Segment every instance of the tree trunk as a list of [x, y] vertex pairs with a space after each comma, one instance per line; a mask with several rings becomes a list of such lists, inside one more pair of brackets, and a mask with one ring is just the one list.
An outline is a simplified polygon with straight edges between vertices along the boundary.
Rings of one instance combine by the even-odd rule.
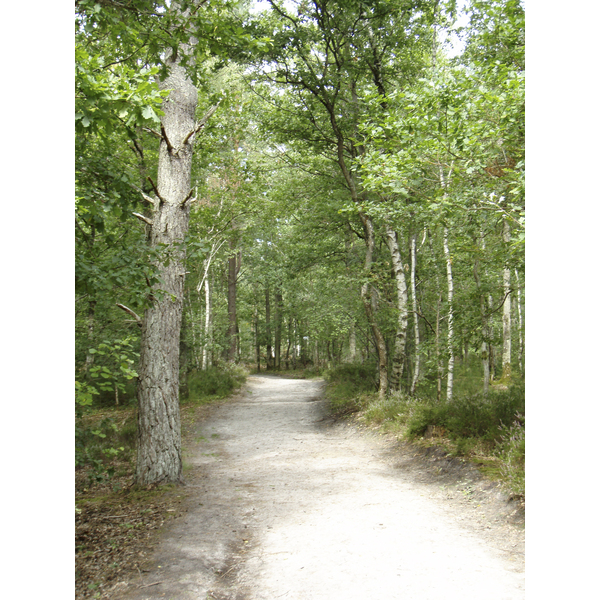
[[517, 287], [517, 303], [518, 319], [519, 341], [519, 354], [518, 359], [519, 363], [519, 367], [521, 374], [524, 374], [523, 361], [524, 350], [523, 329], [522, 307], [521, 298], [521, 287], [518, 272], [515, 268], [515, 276]]
[[[230, 256], [228, 262], [228, 329], [227, 334], [229, 345], [227, 358], [229, 362], [234, 362], [236, 358], [238, 337], [237, 339], [237, 308], [236, 304], [237, 290], [237, 279], [241, 265], [241, 251]], [[232, 250], [234, 245], [233, 240], [230, 246]]]
[[259, 322], [258, 305], [255, 308], [254, 321], [255, 319], [255, 344], [256, 354], [257, 372], [260, 372], [260, 341]]
[[275, 309], [276, 313], [275, 320], [275, 367], [278, 371], [281, 367], [281, 344], [282, 330], [283, 308], [283, 298], [280, 285], [278, 285], [275, 292]]
[[[436, 318], [435, 341], [435, 350], [437, 370], [437, 397], [438, 403], [441, 399], [443, 371], [440, 353], [440, 331], [441, 309], [441, 303], [442, 299], [440, 294], [437, 301]], [[438, 290], [439, 288], [439, 281], [438, 283]]]
[[411, 289], [415, 345], [415, 364], [411, 386], [409, 394], [414, 395], [416, 391], [416, 387], [420, 374], [420, 364], [421, 360], [420, 351], [420, 335], [417, 309], [416, 286], [416, 261], [417, 255], [416, 234], [411, 237]]
[[169, 97], [163, 104], [164, 115], [161, 121], [162, 136], [159, 149], [158, 178], [150, 238], [152, 248], [165, 248], [169, 259], [158, 263], [158, 272], [161, 282], [155, 290], [152, 303], [146, 311], [142, 327], [138, 392], [138, 449], [135, 481], [140, 485], [182, 482], [181, 437], [179, 403], [179, 351], [185, 271], [185, 250], [181, 247], [189, 225], [191, 173], [195, 119], [197, 91], [176, 57], [168, 59], [171, 74], [159, 84], [161, 89], [171, 89]]
[[443, 242], [446, 261], [448, 292], [448, 330], [447, 345], [449, 357], [448, 356], [447, 379], [447, 400], [451, 401], [453, 393], [454, 350], [454, 334], [453, 325], [454, 321], [453, 304], [453, 292], [454, 288], [452, 270], [452, 262], [449, 248], [448, 237], [448, 228], [445, 226]]
[[266, 349], [267, 355], [266, 359], [267, 363], [267, 371], [273, 368], [271, 336], [270, 304], [270, 291], [268, 283], [265, 288], [265, 303], [266, 325]]
[[[503, 342], [502, 365], [502, 379], [506, 380], [510, 379], [511, 371], [511, 295], [511, 275], [509, 266], [505, 265], [503, 272], [503, 283], [505, 296], [503, 308]], [[505, 246], [505, 251], [508, 256], [510, 237], [510, 229], [508, 221], [504, 218], [503, 229], [503, 239]]]
[[386, 223], [386, 241], [391, 255], [394, 277], [396, 284], [398, 317], [398, 321], [394, 341], [394, 348], [389, 375], [389, 387], [391, 391], [399, 391], [401, 388], [400, 383], [406, 359], [406, 338], [408, 326], [408, 298], [405, 274], [400, 252], [397, 233]]
[[488, 345], [489, 334], [488, 327], [488, 320], [486, 312], [486, 305], [485, 296], [481, 288], [481, 283], [479, 275], [479, 259], [476, 258], [473, 265], [473, 273], [477, 288], [479, 292], [480, 307], [480, 311], [482, 323], [482, 336], [480, 356], [482, 362], [483, 372], [483, 392], [486, 396], [489, 390], [490, 374], [489, 348]]
[[[376, 305], [376, 300], [371, 285], [366, 281], [361, 287], [361, 296], [367, 319], [372, 331], [378, 356], [378, 373], [379, 377], [378, 392], [381, 399], [386, 395], [388, 387], [387, 351], [384, 337], [375, 319]], [[365, 232], [365, 240], [367, 248], [365, 260], [365, 273], [370, 275], [373, 259], [375, 244], [373, 224], [371, 218], [363, 213], [359, 213]]]
[[88, 351], [86, 355], [85, 363], [83, 369], [87, 373], [94, 363], [94, 353], [90, 353], [89, 350], [93, 347], [94, 343], [95, 317], [96, 300], [91, 300], [88, 305], [87, 328], [87, 341]]

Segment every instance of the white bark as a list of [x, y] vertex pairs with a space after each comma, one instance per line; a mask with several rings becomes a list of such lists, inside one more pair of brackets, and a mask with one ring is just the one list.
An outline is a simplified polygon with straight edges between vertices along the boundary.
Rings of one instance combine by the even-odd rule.
[[[505, 298], [503, 308], [503, 342], [502, 365], [502, 379], [510, 379], [511, 371], [511, 296], [510, 290], [511, 288], [511, 275], [509, 266], [505, 265], [503, 272], [503, 280], [504, 294]], [[510, 242], [510, 228], [507, 220], [504, 218], [503, 227], [503, 239], [505, 246], [505, 253], [509, 250], [508, 246]]]
[[212, 366], [212, 359], [210, 351], [210, 344], [212, 340], [212, 313], [211, 292], [208, 274], [204, 280], [205, 304], [204, 342], [202, 356], [202, 370], [207, 370], [208, 367]]
[[392, 229], [390, 225], [386, 224], [386, 240], [391, 255], [394, 277], [396, 283], [398, 318], [394, 343], [394, 348], [389, 375], [389, 384], [391, 391], [395, 391], [400, 390], [400, 380], [403, 372], [405, 361], [406, 337], [408, 325], [408, 295], [405, 274], [400, 252], [397, 233]]
[[518, 320], [519, 342], [519, 354], [518, 358], [519, 364], [519, 368], [522, 375], [524, 373], [523, 364], [524, 345], [523, 332], [522, 304], [521, 293], [521, 287], [518, 272], [515, 268], [515, 275], [517, 287], [517, 300]]
[[416, 234], [411, 237], [411, 287], [412, 305], [415, 345], [415, 363], [410, 393], [414, 395], [420, 374], [420, 364], [421, 360], [420, 351], [420, 335], [417, 308], [416, 287], [416, 259], [417, 255]]
[[448, 331], [447, 344], [448, 352], [447, 383], [447, 398], [448, 402], [452, 399], [453, 391], [454, 349], [453, 351], [454, 341], [454, 334], [453, 323], [454, 319], [453, 306], [453, 294], [454, 290], [452, 268], [452, 262], [449, 248], [448, 237], [448, 228], [445, 226], [443, 239], [444, 251], [446, 262], [448, 293]]
[[349, 361], [353, 364], [356, 360], [356, 334], [355, 325], [356, 324], [352, 323], [349, 335]]

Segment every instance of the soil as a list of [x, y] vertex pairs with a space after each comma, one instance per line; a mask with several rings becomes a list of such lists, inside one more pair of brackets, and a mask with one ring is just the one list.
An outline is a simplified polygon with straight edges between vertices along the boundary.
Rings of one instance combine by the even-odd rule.
[[117, 578], [106, 597], [128, 600], [279, 600], [384, 600], [405, 599], [518, 600], [524, 598], [524, 511], [520, 502], [510, 499], [496, 484], [485, 479], [474, 467], [436, 448], [420, 449], [347, 420], [336, 420], [328, 413], [323, 380], [300, 380], [258, 375], [249, 377], [242, 391], [231, 401], [208, 407], [188, 432], [185, 460], [186, 493], [175, 492], [176, 516], [161, 527], [153, 549], [148, 546], [146, 556], [139, 556], [134, 573], [127, 579]]

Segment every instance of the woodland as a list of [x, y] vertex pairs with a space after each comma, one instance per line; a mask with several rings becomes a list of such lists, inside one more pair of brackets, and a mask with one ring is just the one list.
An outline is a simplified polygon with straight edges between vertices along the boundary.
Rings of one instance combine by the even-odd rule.
[[[463, 452], [477, 435], [501, 447], [522, 466], [524, 458], [525, 295], [524, 6], [519, 0], [276, 0], [259, 2], [227, 0], [77, 0], [75, 4], [76, 45], [75, 98], [75, 335], [76, 465], [97, 483], [110, 480], [116, 461], [130, 443], [133, 480], [140, 487], [182, 481], [181, 406], [229, 391], [252, 371], [329, 377], [333, 407], [341, 413], [367, 409], [393, 420], [403, 405], [412, 417], [412, 434], [461, 431]], [[89, 419], [107, 409], [135, 411], [135, 422], [118, 432], [117, 419]], [[474, 431], [483, 411], [496, 419], [484, 433]], [[518, 480], [515, 493], [524, 494], [523, 478], [510, 468], [505, 474]]]

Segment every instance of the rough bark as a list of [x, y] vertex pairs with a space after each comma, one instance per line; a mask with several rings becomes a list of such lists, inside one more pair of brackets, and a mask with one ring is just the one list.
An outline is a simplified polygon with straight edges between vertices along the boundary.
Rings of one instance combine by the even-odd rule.
[[159, 262], [158, 271], [161, 282], [154, 291], [152, 304], [146, 311], [142, 327], [138, 392], [138, 450], [135, 482], [140, 485], [182, 482], [181, 437], [179, 403], [179, 350], [185, 270], [184, 265], [185, 251], [179, 247], [188, 231], [193, 137], [198, 92], [175, 56], [168, 60], [170, 69], [168, 78], [158, 83], [162, 89], [171, 89], [170, 95], [163, 105], [162, 134], [159, 151], [158, 175], [150, 238], [152, 247], [167, 249], [169, 260]]
[[406, 359], [406, 341], [408, 325], [408, 295], [405, 274], [399, 246], [397, 233], [387, 223], [385, 227], [386, 233], [386, 241], [390, 252], [392, 263], [392, 268], [396, 285], [396, 293], [398, 316], [398, 321], [394, 341], [393, 355], [389, 372], [389, 387], [391, 391], [397, 391], [401, 388], [400, 383]]

